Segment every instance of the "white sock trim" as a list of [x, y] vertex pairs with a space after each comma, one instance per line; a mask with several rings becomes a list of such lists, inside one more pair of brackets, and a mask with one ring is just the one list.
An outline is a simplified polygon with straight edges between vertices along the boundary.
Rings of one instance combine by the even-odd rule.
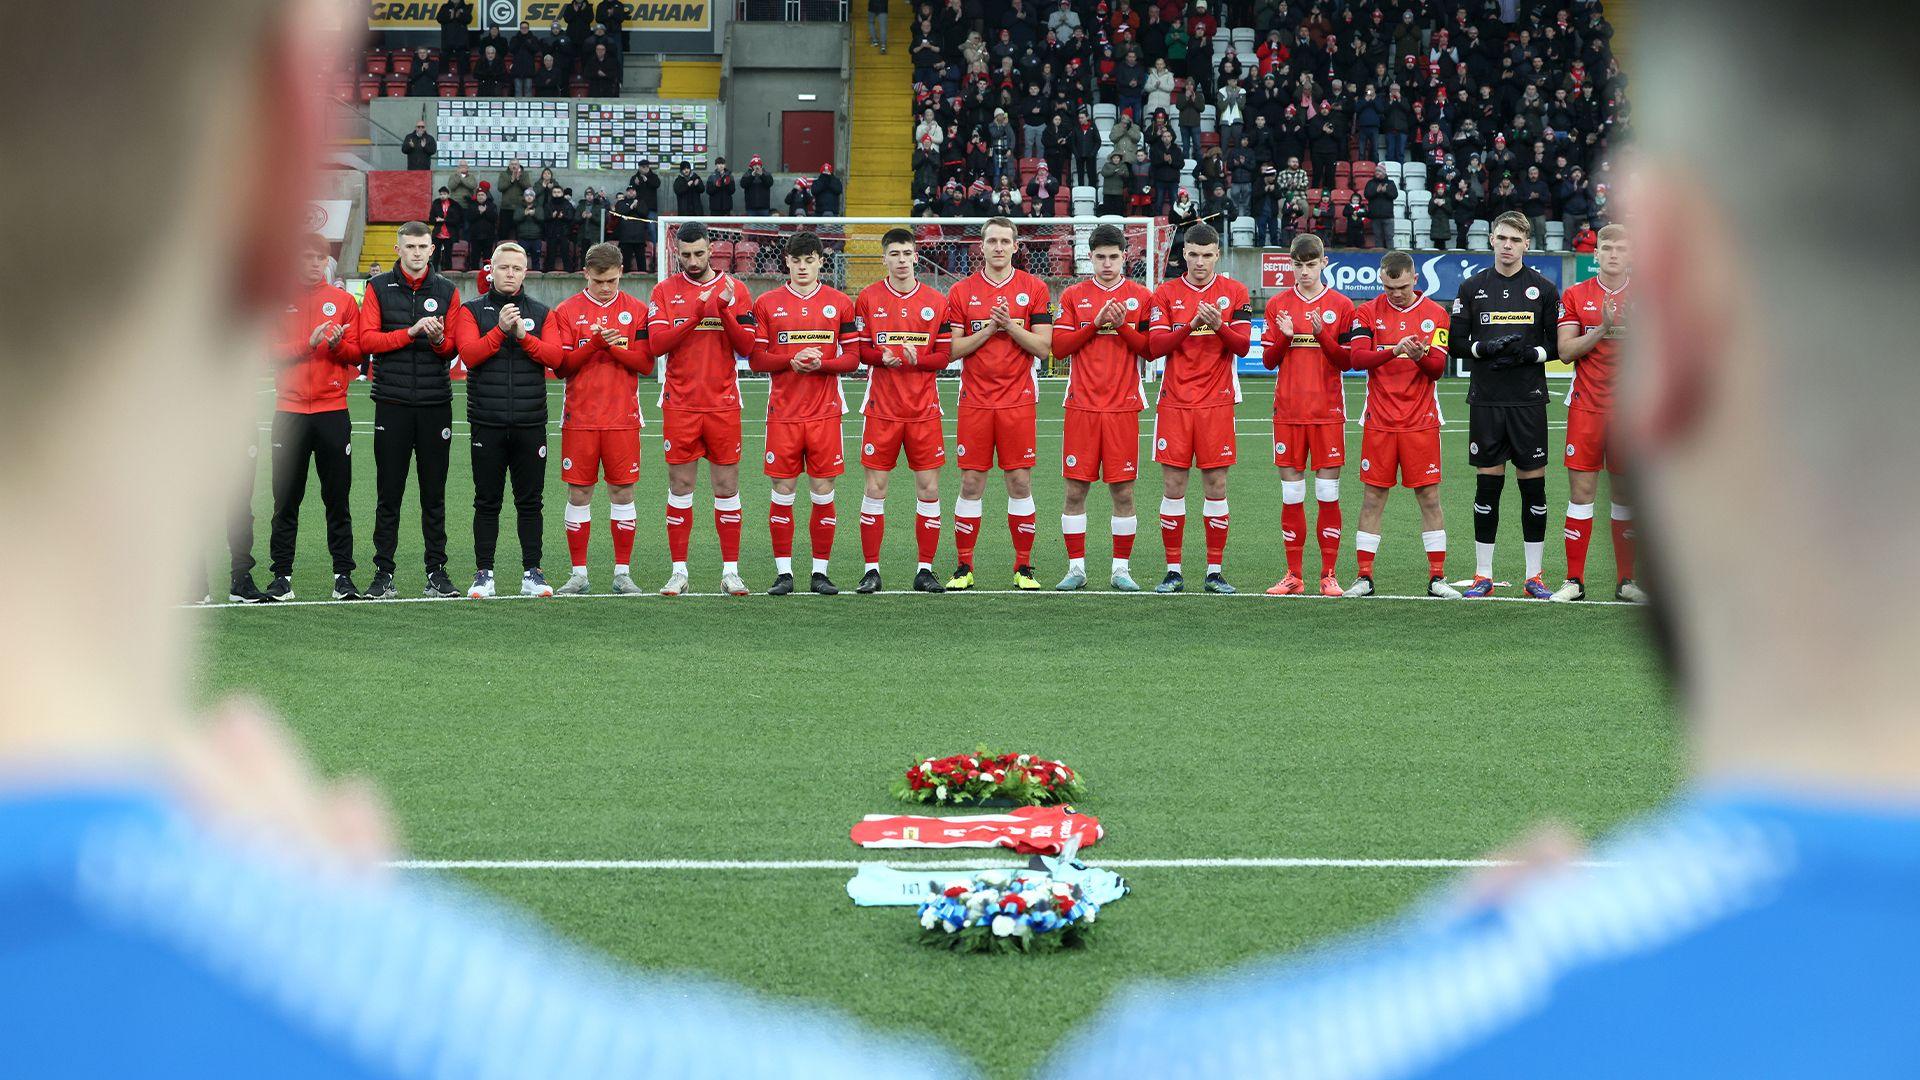
[[[713, 501], [713, 508], [717, 511], [736, 512], [741, 510], [742, 506], [740, 496], [736, 494], [728, 497], [715, 497]], [[689, 496], [689, 506], [691, 500]]]
[[1633, 521], [1633, 514], [1630, 506], [1616, 503], [1610, 505], [1610, 519], [1616, 521]]
[[916, 515], [920, 517], [935, 518], [940, 518], [942, 506], [939, 502], [916, 501], [915, 507]]
[[824, 493], [809, 491], [809, 497], [812, 504], [818, 506], [829, 506], [834, 504], [836, 500], [836, 492], [830, 491]]
[[1340, 480], [1336, 478], [1331, 479], [1321, 478], [1315, 478], [1315, 489], [1316, 499], [1321, 502], [1329, 502], [1338, 501], [1340, 496]]
[[563, 514], [566, 524], [578, 524], [591, 522], [592, 516], [592, 509], [590, 505], [578, 505], [567, 503]]
[[[684, 494], [676, 494], [670, 492], [667, 497], [667, 505], [672, 508], [679, 509], [690, 509], [693, 505], [693, 494], [689, 492]], [[738, 509], [737, 497], [735, 495], [735, 508]]]
[[1219, 517], [1229, 515], [1229, 502], [1224, 499], [1216, 500], [1208, 499], [1203, 501], [1203, 514], [1207, 517]]
[[1074, 534], [1084, 534], [1087, 530], [1088, 519], [1086, 513], [1075, 515], [1062, 515], [1061, 522], [1063, 533]]
[[1160, 516], [1165, 517], [1186, 517], [1186, 501], [1162, 497], [1160, 509]]
[[1110, 518], [1110, 534], [1114, 536], [1129, 536], [1137, 534], [1138, 522], [1136, 516]]
[[1375, 553], [1379, 551], [1381, 538], [1379, 534], [1360, 531], [1355, 533], [1355, 543], [1356, 551]]
[[1545, 542], [1523, 541], [1526, 574], [1528, 578], [1539, 576], [1542, 572]]
[[1306, 480], [1296, 481], [1282, 481], [1282, 490], [1283, 504], [1303, 504], [1305, 500], [1306, 488]]
[[775, 557], [776, 574], [791, 574], [792, 570], [792, 561], [791, 557]]
[[886, 501], [863, 496], [860, 509], [863, 514], [874, 515], [884, 514], [886, 506]]
[[[723, 561], [722, 566], [723, 575], [738, 575], [738, 561]], [[674, 564], [680, 572], [684, 572], [684, 568], [683, 564]]]
[[1569, 503], [1566, 512], [1566, 517], [1570, 520], [1591, 520], [1594, 515], [1594, 504], [1590, 503], [1584, 504]]
[[811, 560], [812, 573], [823, 574], [827, 573], [830, 560], [816, 557]]
[[956, 517], [978, 518], [983, 516], [983, 504], [981, 500], [960, 498], [956, 500], [954, 513]]
[[1475, 541], [1476, 559], [1476, 577], [1491, 577], [1496, 545], [1492, 543], [1484, 543]]
[[622, 521], [631, 522], [637, 520], [637, 510], [634, 503], [629, 502], [622, 504], [611, 504], [609, 518], [613, 521]]
[[1429, 553], [1445, 551], [1447, 544], [1447, 533], [1443, 530], [1422, 531], [1421, 536], [1424, 550]]
[[790, 506], [794, 505], [796, 497], [796, 493], [792, 492], [782, 492], [775, 490], [770, 493], [770, 500], [773, 505], [786, 506]]
[[1007, 504], [1007, 512], [1009, 516], [1027, 516], [1036, 514], [1036, 508], [1034, 500], [1030, 497], [1010, 498]]

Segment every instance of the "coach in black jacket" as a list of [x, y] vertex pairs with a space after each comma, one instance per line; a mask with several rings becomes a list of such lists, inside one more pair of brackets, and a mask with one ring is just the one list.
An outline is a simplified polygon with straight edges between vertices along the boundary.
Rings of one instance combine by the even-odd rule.
[[449, 363], [456, 350], [446, 322], [460, 302], [453, 281], [430, 271], [434, 245], [428, 225], [414, 220], [402, 226], [397, 237], [395, 270], [373, 276], [364, 289], [361, 308], [361, 341], [371, 380], [375, 414], [374, 444], [377, 498], [374, 532], [375, 577], [365, 596], [376, 599], [394, 596], [394, 553], [397, 545], [400, 508], [410, 466], [417, 457], [427, 596], [458, 596], [446, 574], [445, 485], [450, 459], [451, 393]]
[[542, 337], [548, 314], [547, 306], [521, 292], [530, 258], [518, 244], [505, 243], [492, 252], [491, 290], [460, 307], [451, 330], [462, 362], [468, 367], [467, 398], [472, 468], [475, 485], [473, 527], [476, 574], [469, 596], [487, 597], [495, 594], [493, 571], [503, 493], [508, 475], [512, 478], [523, 567], [520, 590], [523, 595], [551, 595], [542, 573], [543, 495], [547, 449], [548, 397], [547, 370], [560, 362], [559, 348]]

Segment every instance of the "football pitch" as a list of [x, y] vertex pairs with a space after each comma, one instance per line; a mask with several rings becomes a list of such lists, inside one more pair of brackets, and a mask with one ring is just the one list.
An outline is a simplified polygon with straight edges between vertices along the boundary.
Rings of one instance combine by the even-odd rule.
[[[889, 499], [884, 595], [858, 597], [859, 415], [849, 413], [833, 575], [844, 595], [335, 603], [234, 607], [188, 614], [204, 635], [199, 690], [253, 693], [281, 711], [328, 770], [370, 773], [392, 798], [412, 858], [514, 865], [449, 871], [532, 912], [567, 936], [641, 968], [711, 974], [768, 994], [833, 1005], [881, 1027], [936, 1036], [994, 1077], [1022, 1076], [1115, 989], [1134, 980], [1194, 975], [1301, 948], [1391, 915], [1461, 871], [1417, 861], [1475, 859], [1545, 816], [1597, 833], [1661, 801], [1682, 775], [1680, 734], [1637, 610], [1628, 606], [1260, 597], [1284, 569], [1269, 422], [1271, 382], [1245, 381], [1226, 573], [1246, 596], [1171, 596], [1107, 592], [1107, 495], [1097, 487], [1089, 503], [1088, 592], [1011, 594], [1011, 550], [999, 481], [989, 482], [974, 595], [913, 595], [912, 483], [902, 464]], [[1125, 873], [1134, 892], [1102, 913], [1103, 934], [1089, 950], [1042, 956], [957, 955], [920, 946], [911, 908], [855, 909], [843, 890], [856, 859], [994, 863], [996, 852], [861, 852], [846, 837], [861, 814], [903, 812], [888, 785], [913, 760], [979, 745], [1056, 756], [1080, 770], [1107, 836], [1084, 857]], [[1451, 578], [1472, 574], [1464, 379], [1441, 383]], [[1042, 383], [1035, 564], [1048, 587], [1066, 567], [1058, 534], [1061, 380]], [[743, 576], [758, 589], [772, 581], [760, 455], [766, 382], [745, 385]], [[665, 578], [664, 467], [651, 388], [646, 388], [635, 580], [652, 590]], [[1375, 579], [1383, 594], [1419, 595], [1427, 579], [1411, 492], [1391, 497]], [[448, 490], [449, 572], [461, 588], [471, 579], [471, 485], [459, 384]], [[354, 388], [356, 581], [368, 581], [373, 504], [371, 406], [360, 383]], [[301, 600], [324, 598], [330, 581], [317, 483], [309, 483], [294, 583]], [[1134, 574], [1148, 588], [1161, 574], [1157, 471], [1144, 444]], [[556, 383], [548, 474], [546, 567], [555, 582], [566, 576]], [[694, 506], [693, 589], [717, 591], [718, 557], [704, 475]], [[1350, 582], [1360, 497], [1358, 424], [1349, 424], [1342, 582]], [[420, 595], [418, 510], [410, 497], [401, 521], [400, 596]], [[1497, 579], [1522, 578], [1517, 490], [1507, 485]], [[1566, 475], [1550, 468], [1547, 580], [1558, 585]], [[593, 586], [605, 590], [611, 559], [604, 494], [594, 508]], [[1589, 556], [1593, 595], [1611, 598], [1612, 552], [1603, 526]], [[255, 504], [262, 586], [270, 502], [264, 429]], [[508, 493], [497, 567], [507, 592], [520, 565]], [[952, 569], [951, 514], [959, 473], [943, 475], [942, 577]], [[1189, 496], [1188, 569], [1200, 568], [1199, 478]], [[944, 379], [950, 459], [955, 382]], [[226, 579], [224, 551], [207, 563], [216, 586]], [[1362, 384], [1349, 381], [1349, 415], [1360, 414]], [[808, 538], [801, 518], [795, 560], [804, 571]]]

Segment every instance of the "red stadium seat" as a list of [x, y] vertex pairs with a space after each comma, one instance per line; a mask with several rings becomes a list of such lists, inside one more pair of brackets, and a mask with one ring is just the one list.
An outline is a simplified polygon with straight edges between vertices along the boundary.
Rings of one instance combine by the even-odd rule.
[[396, 80], [386, 83], [384, 96], [392, 98], [402, 97], [406, 96], [407, 88], [404, 81]]
[[1199, 137], [1201, 149], [1221, 146], [1221, 139], [1218, 132], [1202, 132]]
[[576, 76], [570, 81], [569, 92], [571, 98], [584, 98], [589, 96], [589, 87], [587, 82], [583, 77]]
[[437, 80], [437, 95], [441, 98], [455, 98], [460, 96], [460, 83], [456, 76], [444, 75]]
[[752, 272], [761, 246], [756, 242], [743, 240], [734, 244], [734, 260], [735, 272], [742, 273]]
[[1320, 189], [1316, 187], [1310, 187], [1306, 193], [1307, 202], [1311, 205], [1318, 205], [1320, 194]]
[[735, 245], [732, 241], [714, 241], [710, 248], [710, 260], [714, 270], [722, 272], [731, 272], [734, 266], [735, 254]]
[[372, 79], [361, 79], [357, 85], [357, 96], [359, 101], [364, 104], [381, 95], [382, 91], [382, 83], [378, 78]]
[[463, 97], [473, 98], [478, 96], [478, 86], [477, 81], [470, 79], [462, 80], [461, 87], [461, 93]]
[[411, 74], [413, 67], [413, 58], [410, 54], [398, 53], [390, 56], [388, 70], [395, 75], [406, 76]]
[[1352, 179], [1351, 187], [1356, 190], [1364, 189], [1366, 183], [1370, 181], [1375, 171], [1374, 162], [1359, 160], [1352, 163], [1351, 167]]
[[376, 50], [370, 50], [363, 55], [362, 70], [371, 74], [385, 74], [389, 69], [388, 57], [383, 53]]

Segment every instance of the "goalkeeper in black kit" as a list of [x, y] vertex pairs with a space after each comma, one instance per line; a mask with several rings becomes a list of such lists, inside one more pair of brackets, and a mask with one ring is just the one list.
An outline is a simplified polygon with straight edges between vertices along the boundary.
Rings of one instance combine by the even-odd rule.
[[1476, 572], [1465, 597], [1487, 597], [1494, 591], [1493, 562], [1501, 496], [1508, 462], [1513, 464], [1524, 506], [1522, 522], [1526, 569], [1525, 594], [1532, 599], [1549, 600], [1553, 592], [1543, 583], [1542, 568], [1547, 512], [1544, 474], [1549, 459], [1546, 405], [1549, 397], [1544, 365], [1557, 357], [1558, 286], [1523, 263], [1532, 225], [1524, 215], [1512, 211], [1497, 218], [1490, 234], [1496, 264], [1462, 283], [1452, 308], [1453, 351], [1470, 365], [1470, 463], [1478, 472], [1474, 501]]

